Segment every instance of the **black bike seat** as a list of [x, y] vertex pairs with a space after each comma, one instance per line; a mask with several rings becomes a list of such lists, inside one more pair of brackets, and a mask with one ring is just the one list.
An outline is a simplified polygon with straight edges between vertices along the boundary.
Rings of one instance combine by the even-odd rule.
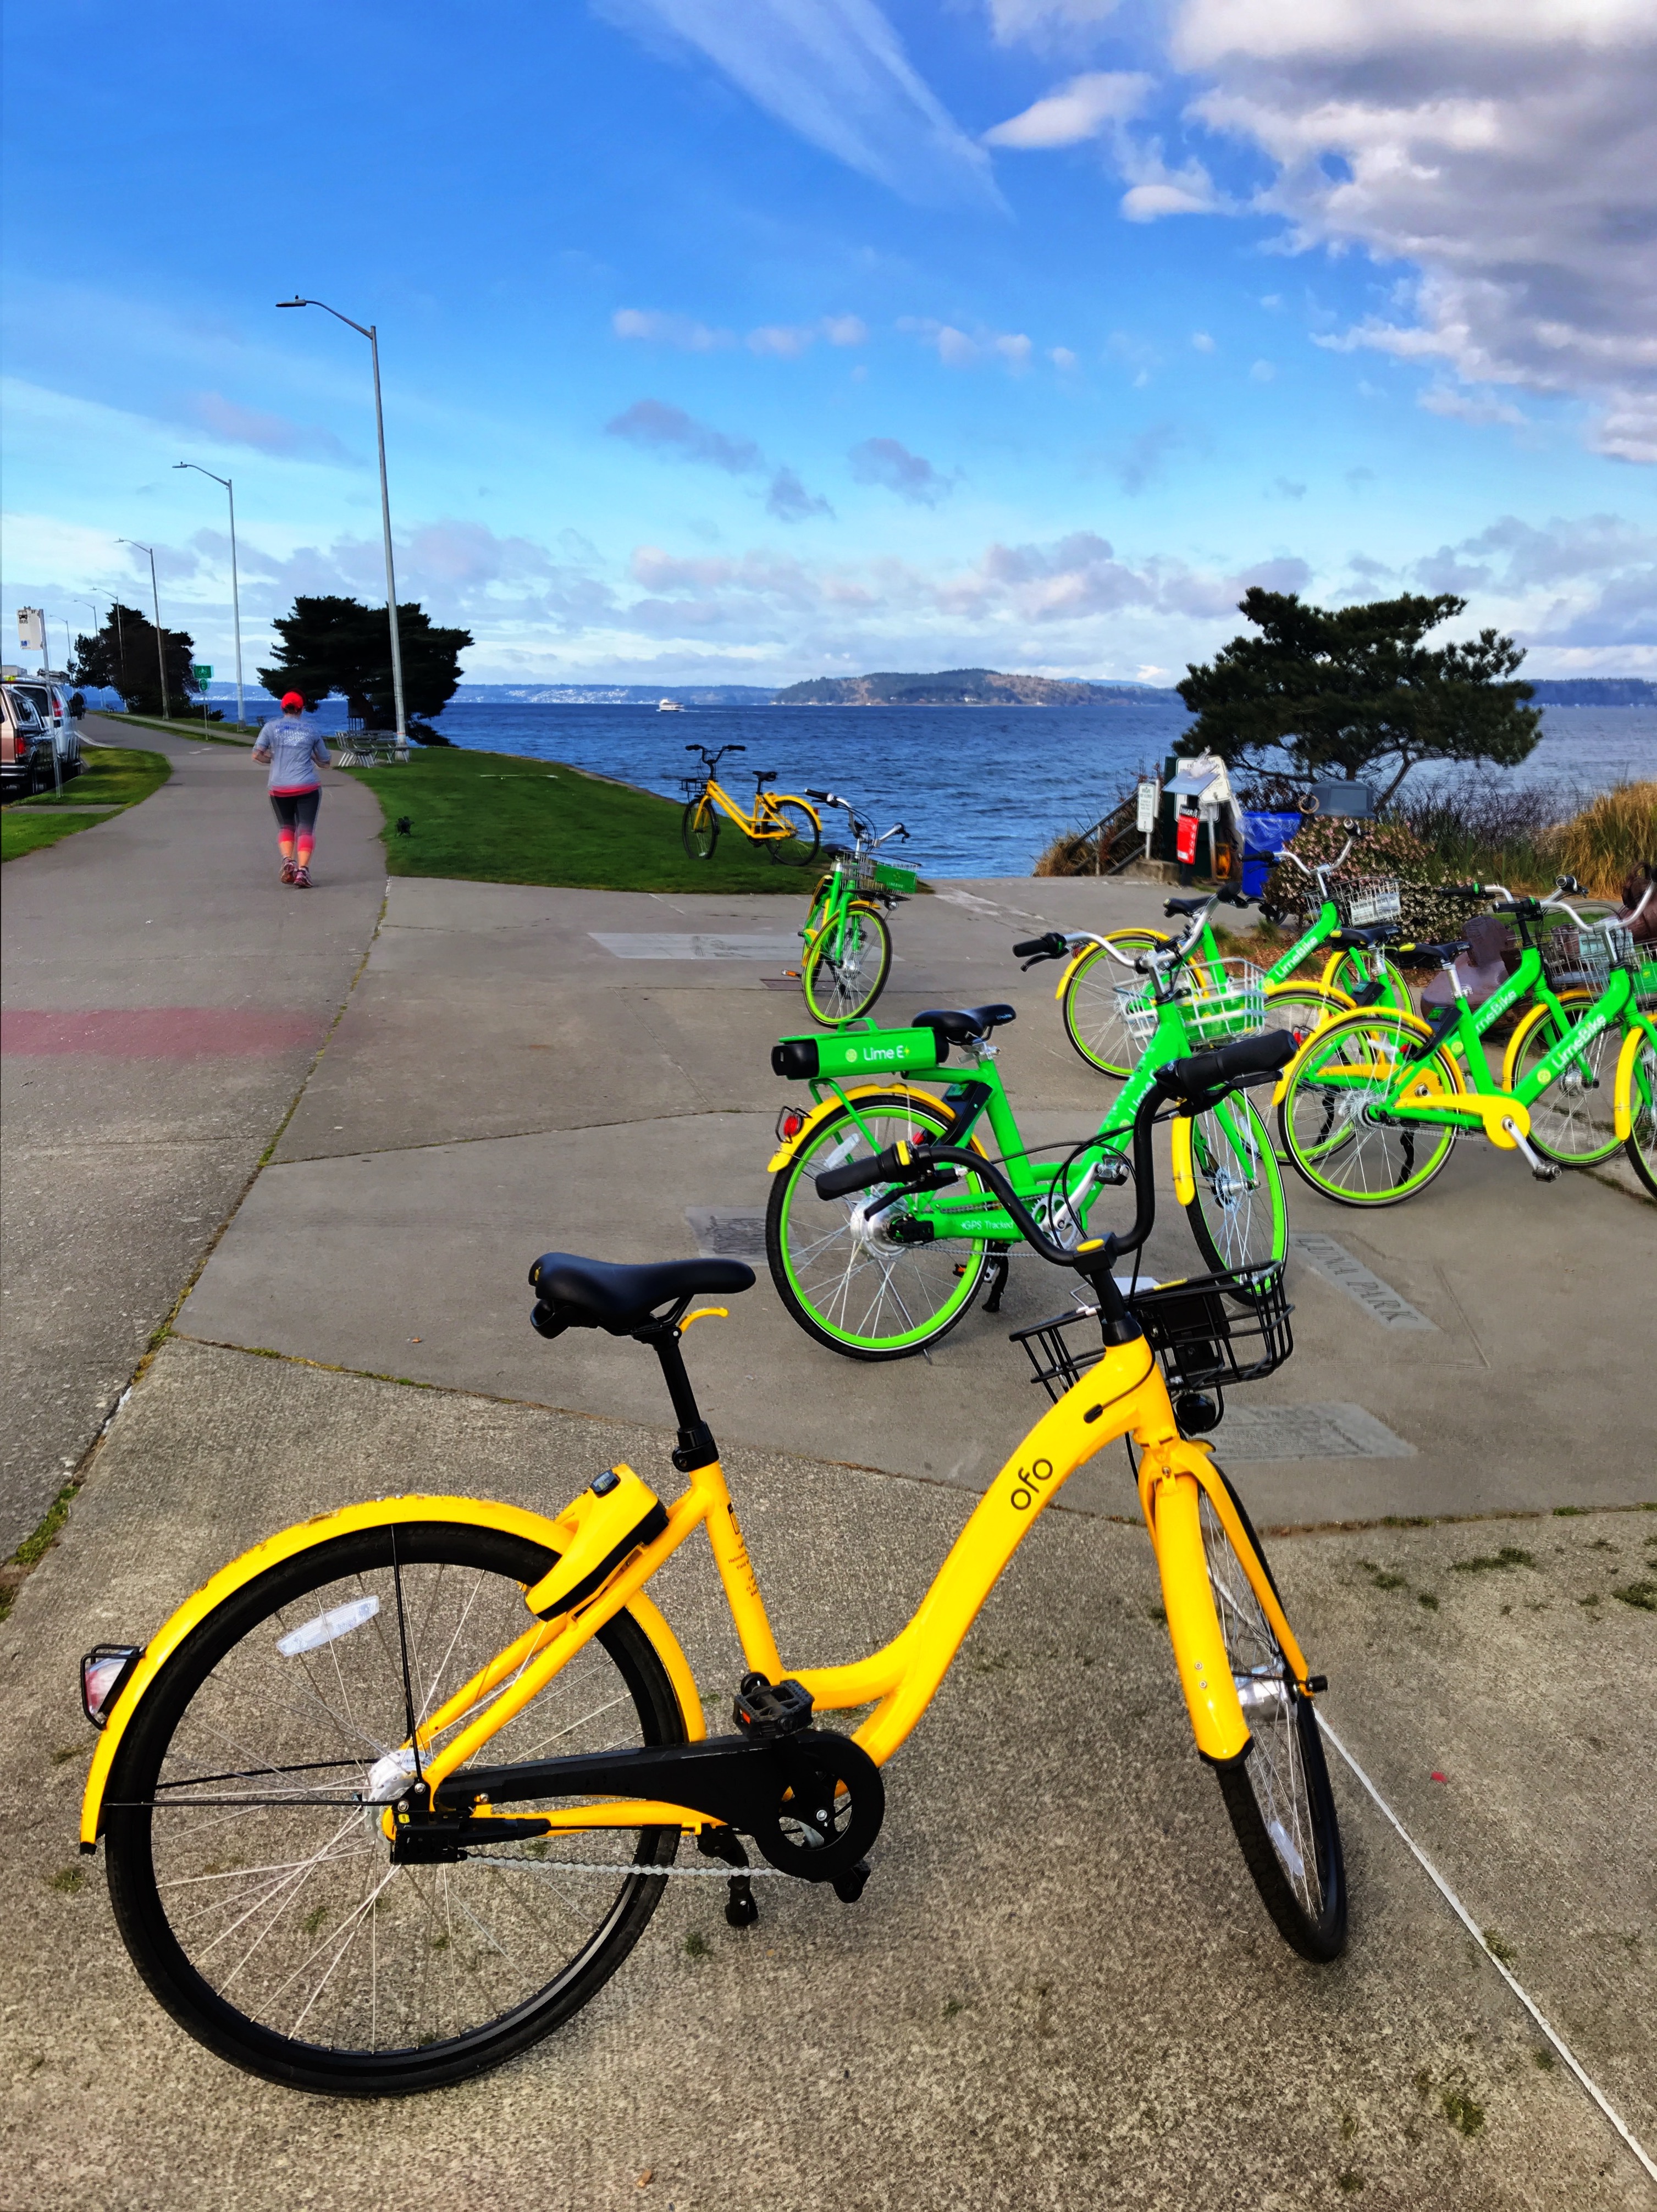
[[1352, 949], [1361, 946], [1372, 948], [1386, 941], [1397, 934], [1397, 924], [1390, 923], [1364, 926], [1349, 926], [1334, 932], [1327, 941], [1337, 949]]
[[824, 842], [819, 848], [821, 854], [831, 860], [849, 859], [852, 857], [851, 848], [836, 843]]
[[598, 1327], [619, 1336], [641, 1327], [660, 1305], [692, 1294], [740, 1292], [755, 1283], [755, 1272], [742, 1261], [718, 1257], [704, 1257], [637, 1265], [605, 1262], [555, 1251], [542, 1255], [530, 1269], [528, 1279], [543, 1305], [551, 1307], [562, 1320], [575, 1326]]
[[972, 1008], [947, 1010], [931, 1009], [916, 1014], [911, 1026], [926, 1027], [953, 1043], [962, 1044], [988, 1035], [993, 1029], [1016, 1019], [1016, 1008], [1002, 1002]]
[[1456, 941], [1432, 942], [1417, 942], [1399, 945], [1396, 949], [1399, 956], [1410, 955], [1417, 964], [1426, 961], [1449, 962], [1470, 948], [1465, 939]]
[[1201, 912], [1209, 903], [1207, 899], [1199, 897], [1185, 899], [1172, 896], [1165, 903], [1165, 914], [1179, 914], [1188, 917]]
[[777, 771], [755, 771], [755, 780], [758, 786], [776, 781]]

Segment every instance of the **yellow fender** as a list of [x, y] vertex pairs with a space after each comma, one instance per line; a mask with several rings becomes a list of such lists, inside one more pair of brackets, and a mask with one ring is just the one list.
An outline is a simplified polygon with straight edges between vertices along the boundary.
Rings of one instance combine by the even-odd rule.
[[1194, 1198], [1196, 1186], [1192, 1159], [1192, 1119], [1189, 1115], [1176, 1116], [1171, 1126], [1171, 1164], [1175, 1194], [1181, 1206], [1188, 1206]]
[[[405, 1521], [453, 1522], [503, 1530], [557, 1552], [563, 1541], [552, 1519], [521, 1507], [459, 1497], [411, 1495], [356, 1504], [320, 1515], [277, 1533], [222, 1568], [178, 1608], [149, 1642], [98, 1741], [83, 1795], [80, 1835], [82, 1850], [93, 1851], [101, 1831], [103, 1796], [124, 1735], [168, 1658], [210, 1613], [231, 1595], [272, 1567], [342, 1535]], [[669, 1674], [691, 1741], [706, 1736], [706, 1725], [693, 1676], [671, 1627], [654, 1603], [641, 1592], [625, 1607], [644, 1632]]]
[[[789, 1164], [811, 1133], [843, 1103], [842, 1094], [837, 1092], [813, 1109], [794, 1138], [782, 1144], [768, 1161], [766, 1172], [772, 1175]], [[844, 1089], [844, 1100], [892, 1092], [922, 1100], [936, 1108], [948, 1120], [949, 1109], [937, 1093], [900, 1082], [860, 1085]]]
[[1634, 1064], [1645, 1034], [1637, 1025], [1627, 1033], [1619, 1054], [1616, 1070], [1614, 1096], [1614, 1131], [1618, 1139], [1625, 1143], [1632, 1133], [1634, 1112]]

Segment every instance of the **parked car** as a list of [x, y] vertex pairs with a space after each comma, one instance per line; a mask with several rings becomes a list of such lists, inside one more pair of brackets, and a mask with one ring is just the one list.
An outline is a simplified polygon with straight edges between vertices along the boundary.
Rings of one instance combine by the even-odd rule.
[[[27, 676], [15, 679], [10, 688], [32, 704], [44, 728], [49, 732], [58, 753], [58, 775], [65, 782], [81, 772], [82, 765], [78, 721], [70, 711], [71, 687], [53, 678]], [[52, 763], [48, 757], [46, 764], [49, 781]]]
[[18, 696], [12, 684], [0, 685], [0, 790], [7, 799], [25, 797], [45, 783], [52, 783], [51, 748], [52, 742], [31, 701]]

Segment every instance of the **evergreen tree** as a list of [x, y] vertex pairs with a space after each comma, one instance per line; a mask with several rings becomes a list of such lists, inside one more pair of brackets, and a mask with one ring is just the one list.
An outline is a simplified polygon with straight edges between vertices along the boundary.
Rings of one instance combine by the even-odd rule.
[[[311, 709], [332, 692], [344, 696], [352, 717], [375, 729], [394, 728], [395, 707], [387, 611], [343, 596], [296, 597], [291, 613], [271, 624], [282, 642], [274, 665], [258, 671], [261, 683], [277, 697], [290, 690], [299, 691]], [[398, 615], [405, 708], [411, 737], [420, 743], [447, 743], [416, 720], [441, 714], [460, 681], [459, 655], [474, 640], [467, 630], [436, 627], [418, 603], [399, 603]]]
[[[116, 690], [129, 712], [158, 717], [163, 711], [155, 626], [139, 610], [116, 603], [97, 633], [76, 637], [74, 663], [69, 673], [73, 683]], [[175, 714], [187, 708], [196, 690], [191, 674], [194, 652], [193, 639], [182, 630], [162, 629], [169, 707]]]
[[1429, 631], [1465, 611], [1465, 601], [1451, 594], [1411, 595], [1332, 611], [1302, 604], [1298, 596], [1249, 588], [1239, 608], [1261, 634], [1235, 637], [1209, 665], [1191, 665], [1177, 691], [1198, 719], [1186, 742], [1243, 768], [1281, 767], [1266, 755], [1288, 754], [1299, 781], [1374, 776], [1385, 781], [1377, 804], [1390, 800], [1413, 767], [1431, 761], [1483, 761], [1511, 767], [1527, 757], [1540, 737], [1540, 713], [1528, 705], [1532, 687], [1514, 678], [1524, 656], [1511, 639], [1487, 629], [1474, 641], [1428, 648], [1422, 641]]

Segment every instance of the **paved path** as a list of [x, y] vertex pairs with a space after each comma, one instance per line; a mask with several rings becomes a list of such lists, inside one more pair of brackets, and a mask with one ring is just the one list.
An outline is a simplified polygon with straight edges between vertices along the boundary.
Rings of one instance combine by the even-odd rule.
[[377, 805], [340, 778], [324, 801], [317, 890], [302, 897], [280, 887], [260, 776], [241, 749], [185, 741], [94, 715], [85, 723], [86, 738], [164, 751], [175, 765], [168, 783], [141, 805], [5, 866], [3, 1158], [5, 1444], [0, 1485], [0, 1559], [31, 1531], [82, 1455], [231, 1209], [305, 1077], [368, 947], [384, 890]]
[[[14, 2094], [0, 2169], [31, 2205], [366, 2206], [435, 2172], [459, 2200], [539, 2208], [1130, 2207], [1377, 2205], [1489, 2209], [1648, 2205], [1645, 2178], [1348, 1775], [1336, 1776], [1357, 1905], [1348, 1959], [1320, 1972], [1287, 1954], [1261, 1913], [1182, 1720], [1152, 1570], [1118, 1455], [1040, 1520], [986, 1607], [925, 1725], [894, 1766], [876, 1876], [858, 1907], [767, 1884], [757, 1929], [729, 1931], [702, 1884], [677, 1884], [629, 1966], [569, 2031], [484, 2082], [399, 2106], [323, 2106], [233, 2075], [157, 2014], [113, 1936], [100, 1863], [76, 1862], [71, 1837], [87, 1745], [72, 1671], [87, 1644], [149, 1632], [184, 1591], [260, 1534], [332, 1504], [405, 1487], [503, 1496], [554, 1509], [619, 1455], [671, 1488], [655, 1370], [637, 1346], [533, 1337], [524, 1271], [545, 1244], [643, 1258], [694, 1246], [691, 1212], [760, 1207], [777, 1085], [766, 1053], [799, 1002], [765, 987], [780, 959], [624, 960], [617, 938], [787, 934], [787, 902], [676, 900], [398, 881], [367, 967], [277, 1145], [91, 1467], [67, 1528], [0, 1630], [13, 1990], [0, 2033]], [[1328, 1717], [1637, 2132], [1657, 2137], [1648, 1763], [1637, 1683], [1651, 1676], [1652, 1615], [1618, 1595], [1654, 1577], [1643, 1372], [1629, 1287], [1650, 1273], [1657, 1212], [1581, 1178], [1539, 1191], [1512, 1164], [1467, 1147], [1425, 1200], [1361, 1226], [1295, 1194], [1298, 1357], [1227, 1433], [1263, 1455], [1240, 1475], [1263, 1521], [1323, 1527], [1273, 1547], [1290, 1608], [1333, 1683]], [[761, 1284], [689, 1346], [789, 1658], [832, 1661], [892, 1632], [1032, 1401], [1004, 1329], [1059, 1302], [1026, 1259], [1003, 1320], [974, 1318], [929, 1365], [855, 1366], [805, 1342]], [[1005, 948], [1032, 921], [1142, 916], [1160, 894], [1084, 884], [961, 884], [905, 908], [886, 1015], [1004, 994], [1020, 1006], [1002, 1065], [1045, 1135], [1086, 1126], [1100, 1093], [1058, 1035], [1049, 970], [1020, 979]], [[699, 1562], [681, 1557], [658, 1586], [715, 1711], [739, 1665]], [[1404, 1457], [1338, 1456], [1306, 1409], [1335, 1407], [1353, 1437], [1391, 1437]], [[365, 872], [359, 895], [365, 942], [379, 889]], [[201, 1248], [180, 1251], [163, 1313]], [[286, 1104], [270, 1093], [255, 1158]], [[1430, 1328], [1397, 1329], [1399, 1295]]]

